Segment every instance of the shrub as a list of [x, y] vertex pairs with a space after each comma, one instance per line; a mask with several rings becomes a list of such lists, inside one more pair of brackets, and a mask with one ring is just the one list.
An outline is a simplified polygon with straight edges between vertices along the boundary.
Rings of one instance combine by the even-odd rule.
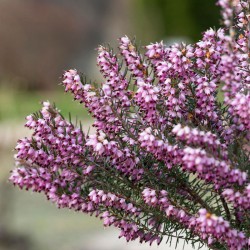
[[[121, 230], [120, 237], [125, 237], [127, 241], [138, 239], [142, 242], [161, 242], [163, 237], [183, 239], [192, 243], [201, 242], [200, 246], [206, 244], [211, 249], [250, 249], [250, 195], [249, 166], [250, 110], [249, 23], [249, 1], [220, 0], [218, 3], [222, 8], [224, 27], [218, 30], [210, 29], [203, 34], [202, 40], [192, 45], [178, 44], [168, 47], [161, 42], [146, 46], [141, 54], [135, 43], [125, 36], [119, 40], [121, 60], [109, 47], [99, 46], [97, 62], [105, 81], [100, 84], [89, 84], [85, 78], [75, 70], [69, 70], [64, 73], [62, 82], [67, 92], [71, 92], [76, 100], [83, 103], [93, 117], [96, 130], [94, 134], [84, 133], [80, 124], [65, 120], [56, 107], [48, 102], [43, 102], [43, 107], [38, 113], [28, 116], [26, 126], [34, 131], [32, 137], [19, 140], [16, 148], [17, 152], [16, 157], [17, 168], [13, 170], [9, 180], [20, 187], [43, 193], [60, 207], [65, 207], [98, 216], [102, 219], [105, 226], [113, 225]], [[223, 92], [223, 97], [217, 98]]]

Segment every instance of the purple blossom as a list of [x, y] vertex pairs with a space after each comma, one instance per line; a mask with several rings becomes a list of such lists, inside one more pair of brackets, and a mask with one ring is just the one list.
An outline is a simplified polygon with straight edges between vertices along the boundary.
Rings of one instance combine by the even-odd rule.
[[[102, 83], [90, 84], [75, 68], [64, 72], [62, 83], [66, 92], [71, 92], [74, 98], [85, 106], [94, 119], [95, 133], [85, 134], [81, 125], [66, 120], [55, 106], [43, 101], [41, 111], [28, 116], [25, 126], [33, 131], [31, 138], [18, 139], [15, 158], [16, 168], [11, 172], [10, 181], [21, 188], [43, 193], [60, 208], [64, 207], [90, 214], [94, 214], [103, 220], [104, 226], [114, 226], [120, 229], [120, 237], [125, 237], [127, 241], [138, 239], [143, 242], [160, 244], [164, 237], [177, 237], [207, 245], [212, 249], [250, 249], [250, 180], [249, 176], [250, 104], [249, 27], [249, 2], [245, 0], [219, 0], [218, 4], [222, 10], [222, 18], [225, 26], [217, 30], [211, 29], [204, 32], [200, 41], [190, 45], [182, 43], [167, 47], [161, 42], [145, 46], [144, 54], [139, 52], [135, 43], [126, 36], [119, 39], [119, 56], [112, 50], [103, 46], [98, 47], [97, 65], [104, 79]], [[224, 97], [218, 100], [218, 92], [223, 93]]]
[[202, 238], [204, 239], [209, 238], [211, 243], [215, 241], [213, 240], [218, 240], [226, 243], [228, 249], [232, 250], [236, 249], [238, 250], [243, 249], [249, 246], [249, 241], [246, 237], [244, 233], [230, 228], [230, 225], [228, 221], [226, 221], [221, 217], [211, 214], [206, 211], [206, 209], [200, 209], [199, 212], [199, 216], [193, 220], [190, 224], [190, 227], [194, 227], [194, 230], [199, 232]]

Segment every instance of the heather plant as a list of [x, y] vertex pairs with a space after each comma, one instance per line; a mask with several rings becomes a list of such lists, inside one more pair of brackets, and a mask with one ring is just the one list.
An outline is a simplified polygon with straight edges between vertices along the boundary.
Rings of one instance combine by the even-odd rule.
[[26, 126], [34, 131], [32, 137], [19, 140], [16, 148], [17, 152], [15, 156], [17, 167], [12, 171], [10, 179], [13, 184], [25, 189], [43, 193], [60, 208], [65, 207], [97, 216], [103, 220], [104, 226], [114, 226], [120, 229], [120, 237], [125, 237], [127, 241], [138, 239], [143, 242], [160, 244], [162, 240], [169, 242], [174, 238], [183, 239], [199, 248], [205, 244], [211, 249], [228, 249], [233, 250], [250, 249], [250, 144], [250, 117], [249, 0], [219, 0], [218, 4], [222, 10], [223, 27], [217, 30], [210, 29], [205, 32], [198, 43], [187, 45], [183, 43], [166, 47], [162, 42], [148, 45], [144, 48], [138, 48], [134, 41], [125, 36], [119, 40], [120, 57], [107, 46], [99, 46], [98, 51], [97, 64], [105, 80], [100, 84], [90, 84], [83, 75], [72, 69], [64, 72], [62, 84], [67, 92], [71, 92], [76, 100], [84, 104], [94, 119], [95, 133], [91, 134], [83, 132], [81, 123], [67, 121], [56, 107], [45, 101], [40, 111], [28, 116]]

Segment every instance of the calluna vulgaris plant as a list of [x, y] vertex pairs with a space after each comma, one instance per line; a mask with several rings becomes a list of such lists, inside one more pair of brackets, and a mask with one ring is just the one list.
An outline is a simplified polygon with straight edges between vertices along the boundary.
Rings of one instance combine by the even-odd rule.
[[[65, 207], [86, 213], [94, 214], [102, 219], [105, 226], [114, 226], [120, 229], [120, 237], [125, 237], [127, 241], [138, 239], [142, 242], [161, 242], [163, 237], [183, 239], [194, 244], [199, 241], [199, 247], [205, 244], [211, 249], [250, 249], [250, 144], [250, 101], [249, 0], [219, 0], [217, 4], [221, 5], [224, 27], [217, 30], [210, 29], [203, 34], [202, 40], [192, 45], [178, 44], [168, 47], [161, 42], [145, 46], [145, 53], [141, 54], [135, 43], [125, 36], [118, 41], [122, 60], [109, 48], [102, 46], [98, 48], [97, 63], [105, 80], [102, 84], [90, 84], [75, 70], [69, 70], [64, 73], [62, 82], [67, 92], [71, 92], [76, 100], [83, 103], [93, 117], [96, 133], [90, 135], [83, 132], [81, 126], [65, 120], [56, 107], [48, 102], [43, 102], [43, 107], [38, 113], [28, 116], [26, 126], [34, 131], [31, 138], [25, 138], [18, 141], [16, 159], [17, 168], [13, 170], [10, 179], [13, 184], [37, 192], [42, 192], [60, 207]], [[223, 93], [224, 98], [217, 98], [219, 93]]]

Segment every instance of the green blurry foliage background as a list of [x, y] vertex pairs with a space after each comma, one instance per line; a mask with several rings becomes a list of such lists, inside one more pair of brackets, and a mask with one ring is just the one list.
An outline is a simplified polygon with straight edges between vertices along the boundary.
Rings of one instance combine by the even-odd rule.
[[211, 0], [207, 0], [203, 1], [199, 0], [150, 0], [139, 0], [134, 2], [136, 7], [137, 25], [138, 29], [137, 33], [137, 37], [141, 37], [148, 42], [156, 41], [170, 37], [185, 37], [193, 42], [201, 38], [201, 33], [210, 27], [218, 27], [219, 23], [219, 8], [215, 5], [215, 1]]

